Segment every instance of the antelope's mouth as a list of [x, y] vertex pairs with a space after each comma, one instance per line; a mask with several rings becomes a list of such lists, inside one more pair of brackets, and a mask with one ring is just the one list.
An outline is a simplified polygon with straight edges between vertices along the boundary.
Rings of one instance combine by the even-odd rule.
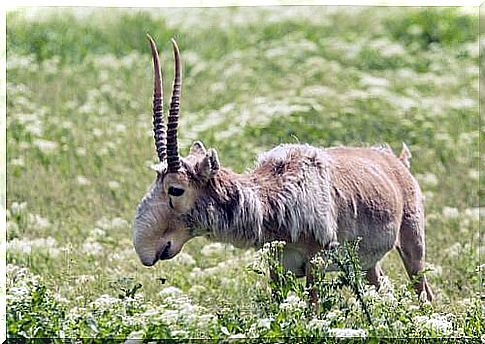
[[172, 245], [170, 240], [165, 245], [159, 252], [157, 255], [157, 260], [165, 260], [169, 259], [173, 257], [173, 252], [170, 251]]

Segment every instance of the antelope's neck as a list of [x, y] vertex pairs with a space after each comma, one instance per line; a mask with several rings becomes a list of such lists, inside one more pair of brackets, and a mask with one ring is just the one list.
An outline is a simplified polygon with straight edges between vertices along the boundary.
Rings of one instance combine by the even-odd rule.
[[251, 179], [250, 175], [239, 174], [223, 168], [219, 171], [218, 175], [210, 180], [209, 184], [208, 193], [197, 201], [190, 217], [193, 224], [197, 227], [209, 230], [209, 236], [217, 240], [232, 243], [237, 246], [257, 246], [261, 242], [262, 234], [262, 227], [264, 214], [261, 200], [259, 196], [258, 185]]
[[247, 174], [238, 174], [230, 170], [223, 169], [213, 181], [211, 187], [214, 192], [214, 204], [218, 205], [211, 211], [224, 221], [214, 221], [211, 232], [217, 239], [231, 242], [239, 246], [259, 246], [264, 242], [276, 240], [292, 241], [291, 234], [281, 224], [286, 213], [286, 203], [281, 201], [279, 194], [281, 190], [281, 180], [275, 179], [273, 174], [259, 168]]

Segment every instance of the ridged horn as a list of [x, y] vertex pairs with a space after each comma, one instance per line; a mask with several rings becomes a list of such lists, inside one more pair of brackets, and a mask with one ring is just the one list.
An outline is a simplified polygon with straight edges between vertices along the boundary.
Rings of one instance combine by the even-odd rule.
[[168, 119], [167, 142], [167, 154], [168, 172], [177, 172], [180, 168], [180, 160], [178, 152], [177, 131], [180, 106], [181, 86], [181, 67], [179, 50], [176, 42], [172, 37], [171, 41], [173, 46], [175, 65], [175, 72], [172, 90], [172, 95], [171, 99]]
[[163, 92], [162, 73], [161, 73], [159, 57], [156, 45], [151, 36], [147, 33], [147, 37], [149, 41], [152, 53], [154, 73], [154, 83], [153, 106], [153, 128], [155, 145], [158, 157], [160, 162], [164, 161], [167, 155], [167, 150], [165, 142], [166, 138], [166, 129], [163, 116]]

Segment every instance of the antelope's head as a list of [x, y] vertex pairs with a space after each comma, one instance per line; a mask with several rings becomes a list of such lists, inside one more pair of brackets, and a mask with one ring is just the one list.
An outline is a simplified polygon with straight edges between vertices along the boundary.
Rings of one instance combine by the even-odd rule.
[[172, 38], [175, 64], [175, 73], [167, 125], [164, 124], [162, 74], [160, 68], [160, 63], [156, 45], [152, 38], [148, 36], [152, 53], [154, 72], [153, 127], [156, 150], [160, 162], [153, 167], [157, 175], [149, 190], [139, 203], [133, 226], [133, 240], [135, 249], [142, 263], [147, 266], [152, 266], [158, 261], [172, 258], [179, 253], [185, 243], [194, 236], [201, 234], [187, 222], [187, 216], [194, 207], [195, 202], [206, 193], [209, 180], [219, 172], [219, 162], [216, 151], [212, 149], [206, 150], [200, 141], [193, 142], [189, 155], [184, 158], [179, 158], [177, 136], [181, 89], [181, 71], [180, 54], [176, 43]]

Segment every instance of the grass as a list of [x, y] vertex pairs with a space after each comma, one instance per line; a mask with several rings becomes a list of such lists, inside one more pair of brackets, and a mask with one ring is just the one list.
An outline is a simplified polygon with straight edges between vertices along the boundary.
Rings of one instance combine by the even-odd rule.
[[[478, 15], [455, 8], [379, 8], [281, 7], [271, 8], [167, 9], [150, 10], [122, 9], [97, 10], [33, 9], [7, 13], [7, 194], [8, 332], [10, 336], [118, 336], [227, 338], [233, 335], [277, 337], [287, 335], [343, 335], [328, 329], [358, 327], [368, 336], [429, 336], [456, 335], [479, 336], [483, 314], [478, 302], [481, 290], [479, 253], [484, 253], [478, 230], [480, 204], [478, 86]], [[131, 245], [131, 223], [137, 204], [155, 176], [147, 166], [156, 160], [151, 133], [152, 71], [146, 31], [158, 40], [166, 81], [173, 77], [169, 37], [176, 37], [182, 53], [184, 76], [180, 137], [182, 154], [196, 138], [218, 150], [222, 164], [240, 172], [252, 167], [256, 154], [283, 142], [303, 142], [318, 146], [388, 144], [397, 152], [404, 141], [413, 153], [412, 170], [425, 193], [428, 278], [437, 299], [432, 305], [422, 305], [405, 291], [409, 282], [396, 252], [389, 253], [381, 263], [392, 284], [389, 294], [368, 292], [375, 305], [372, 315], [380, 319], [369, 326], [359, 309], [348, 306], [353, 292], [343, 293], [347, 298], [313, 320], [323, 331], [306, 326], [312, 317], [297, 306], [305, 297], [295, 284], [290, 298], [297, 305], [283, 310], [272, 301], [268, 276], [256, 274], [247, 267], [255, 262], [255, 253], [196, 239], [188, 243], [179, 257], [148, 269], [141, 265]], [[43, 319], [70, 319], [69, 326], [47, 328]], [[451, 322], [452, 330], [428, 329], [431, 321]], [[409, 312], [401, 330], [385, 322]], [[173, 322], [173, 315], [195, 314], [193, 318]], [[390, 305], [385, 296], [392, 293], [398, 302]], [[285, 321], [292, 324], [296, 332], [288, 332]]]

